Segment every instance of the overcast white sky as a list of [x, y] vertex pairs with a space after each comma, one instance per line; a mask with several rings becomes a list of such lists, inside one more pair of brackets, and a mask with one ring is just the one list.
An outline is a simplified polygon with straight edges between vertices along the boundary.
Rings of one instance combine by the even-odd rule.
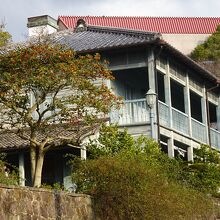
[[27, 18], [29, 17], [48, 14], [56, 19], [59, 15], [94, 15], [117, 16], [179, 16], [202, 17], [220, 17], [220, 0], [79, 0], [8, 0], [0, 0], [0, 20], [4, 20], [6, 24], [6, 28], [12, 35], [14, 41], [20, 41], [25, 39], [25, 34], [27, 37]]

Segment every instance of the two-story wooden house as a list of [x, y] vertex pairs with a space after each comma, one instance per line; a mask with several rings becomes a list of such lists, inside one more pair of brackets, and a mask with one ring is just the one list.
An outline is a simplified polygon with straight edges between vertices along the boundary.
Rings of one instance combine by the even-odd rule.
[[[66, 44], [80, 53], [92, 53], [97, 52], [101, 53], [103, 58], [109, 60], [109, 68], [112, 70], [115, 80], [111, 82], [106, 82], [114, 93], [124, 98], [124, 104], [120, 111], [114, 111], [110, 114], [111, 122], [116, 123], [121, 127], [126, 128], [133, 136], [142, 134], [150, 136], [160, 141], [163, 148], [172, 157], [178, 152], [184, 155], [188, 160], [192, 160], [193, 156], [193, 148], [202, 143], [211, 145], [216, 148], [220, 148], [220, 113], [219, 82], [216, 76], [199, 66], [198, 64], [164, 41], [159, 33], [138, 31], [133, 30], [87, 25], [84, 20], [79, 20], [78, 25], [74, 31], [57, 32], [56, 39], [58, 42]], [[157, 99], [155, 104], [152, 108], [152, 115], [146, 101], [146, 94], [149, 89], [156, 93]], [[153, 126], [150, 120], [153, 116]]]
[[[160, 142], [162, 148], [171, 158], [180, 153], [186, 160], [193, 160], [193, 149], [197, 147], [201, 144], [208, 144], [219, 151], [220, 147], [220, 96], [219, 81], [217, 77], [210, 72], [204, 69], [188, 57], [163, 40], [160, 33], [98, 26], [87, 25], [83, 19], [77, 21], [76, 29], [60, 31], [54, 34], [54, 41], [68, 46], [72, 48], [80, 54], [96, 53], [100, 53], [103, 58], [109, 61], [109, 67], [112, 71], [115, 78], [115, 81], [105, 81], [115, 94], [123, 97], [124, 103], [120, 110], [113, 110], [110, 114], [110, 123], [116, 123], [122, 128], [126, 128], [134, 136], [144, 135], [151, 137]], [[24, 143], [4, 139], [4, 143], [0, 144], [1, 149], [14, 144], [18, 150], [16, 155], [23, 152]], [[155, 103], [147, 104], [146, 95], [149, 91], [156, 96]], [[56, 178], [62, 183], [68, 175], [65, 167]], [[21, 171], [27, 161], [23, 157], [18, 157]], [[33, 27], [31, 21], [29, 21], [29, 27]], [[58, 159], [62, 160], [61, 155]]]

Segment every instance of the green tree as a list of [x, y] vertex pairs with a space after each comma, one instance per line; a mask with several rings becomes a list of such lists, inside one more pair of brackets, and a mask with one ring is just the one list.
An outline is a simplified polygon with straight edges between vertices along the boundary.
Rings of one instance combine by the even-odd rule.
[[119, 130], [117, 126], [102, 126], [98, 140], [88, 145], [87, 148], [90, 159], [95, 159], [101, 156], [112, 156], [116, 155], [123, 150], [127, 150], [139, 152], [145, 150], [149, 162], [151, 160], [155, 167], [159, 169], [163, 169], [163, 173], [169, 179], [177, 183], [196, 190], [204, 193], [208, 193], [214, 195], [218, 192], [220, 185], [220, 159], [219, 154], [217, 151], [206, 145], [201, 145], [200, 148], [194, 149], [194, 162], [190, 161], [185, 161], [180, 158], [176, 158], [172, 159], [162, 152], [157, 144], [151, 139], [146, 138], [141, 136], [135, 140], [126, 130]]
[[5, 32], [5, 26], [2, 22], [2, 24], [0, 24], [0, 47], [6, 46], [8, 42], [9, 43], [10, 42], [12, 37], [11, 36], [6, 30]]
[[11, 185], [17, 185], [19, 181], [18, 173], [16, 168], [14, 167], [13, 167], [5, 161], [5, 156], [4, 154], [0, 154], [0, 184]]
[[191, 56], [194, 59], [198, 61], [211, 60], [218, 60], [220, 57], [220, 25], [219, 25], [216, 30], [216, 32], [211, 35], [204, 43], [199, 45], [192, 51]]
[[[40, 42], [30, 43], [25, 46], [19, 46], [0, 55], [0, 77], [1, 75], [0, 88], [1, 120], [2, 129], [14, 132], [23, 139], [29, 142], [30, 146], [31, 169], [33, 186], [41, 186], [41, 176], [45, 153], [53, 147], [55, 143], [64, 144], [71, 144], [79, 147], [85, 135], [82, 130], [86, 125], [90, 130], [94, 128], [111, 108], [117, 102], [117, 98], [112, 94], [103, 82], [108, 79], [113, 79], [111, 73], [106, 67], [105, 63], [100, 62], [100, 54], [79, 56], [72, 50], [60, 45], [50, 44], [48, 40]], [[101, 83], [98, 85], [93, 82], [98, 79]]]
[[201, 147], [197, 149], [194, 150], [194, 162], [188, 166], [185, 170], [189, 174], [188, 176], [188, 180], [190, 185], [197, 190], [205, 193], [209, 193], [213, 195], [217, 195], [219, 190], [220, 184], [220, 159], [219, 154], [220, 153], [215, 150], [211, 149], [211, 147], [206, 145], [201, 145]]
[[[88, 160], [84, 161], [77, 159], [73, 160], [73, 181], [76, 183], [78, 192], [85, 193], [92, 195], [94, 199], [96, 213], [102, 219], [195, 219], [199, 217], [206, 218], [210, 217], [213, 211], [213, 201], [209, 198], [203, 192], [207, 193], [200, 187], [198, 178], [194, 179], [194, 175], [187, 163], [178, 158], [172, 159], [162, 152], [158, 144], [153, 141], [142, 136], [137, 139], [133, 139], [127, 132], [118, 130], [116, 126], [103, 127], [100, 132], [100, 136], [97, 142], [90, 144], [87, 148], [90, 156]], [[210, 158], [217, 159], [214, 152], [210, 152]], [[197, 155], [201, 158], [201, 149]]]
[[98, 157], [106, 155], [107, 156], [111, 156], [116, 154], [120, 152], [120, 150], [127, 148], [128, 149], [132, 148], [135, 144], [136, 143], [132, 137], [132, 136], [128, 134], [127, 130], [123, 130], [119, 131], [118, 127], [115, 125], [106, 126], [108, 125], [102, 125], [99, 132], [99, 137], [97, 140], [93, 140], [87, 147], [87, 151], [90, 159], [98, 158]]
[[[219, 69], [220, 63], [220, 25], [219, 25], [216, 30], [216, 32], [211, 35], [204, 43], [199, 45], [192, 51], [191, 55], [192, 59], [193, 59], [198, 62], [212, 72], [217, 74], [218, 76], [220, 73]], [[205, 62], [205, 61], [209, 61], [210, 62]]]
[[73, 179], [77, 185], [78, 192], [89, 194], [93, 196], [95, 204], [95, 211], [100, 219], [181, 219], [195, 219], [199, 217], [206, 218], [210, 217], [213, 213], [213, 205], [212, 200], [201, 193], [178, 183], [167, 176], [166, 170], [164, 171], [155, 155], [161, 157], [156, 144], [150, 149], [145, 148], [143, 149], [132, 148], [119, 151], [118, 154], [110, 156], [105, 155], [95, 159], [83, 161], [79, 163], [78, 168], [73, 175]]

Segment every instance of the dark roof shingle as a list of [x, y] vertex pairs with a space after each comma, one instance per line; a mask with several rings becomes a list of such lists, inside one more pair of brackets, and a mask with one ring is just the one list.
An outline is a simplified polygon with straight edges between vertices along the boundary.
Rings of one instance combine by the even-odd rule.
[[65, 31], [61, 31], [55, 34], [55, 41], [68, 46], [75, 50], [79, 52], [95, 50], [99, 50], [105, 48], [110, 48], [130, 45], [134, 45], [153, 41], [161, 37], [160, 33], [151, 32], [137, 31], [125, 29], [113, 28], [105, 27], [91, 26], [87, 26], [85, 30], [81, 31], [71, 31], [69, 30]]
[[[86, 136], [91, 135], [99, 128], [98, 124], [92, 126], [80, 125], [80, 127], [76, 126], [71, 128], [67, 128], [66, 125], [60, 124], [58, 125], [53, 125], [50, 129], [46, 130], [42, 130], [40, 133], [38, 130], [36, 140], [39, 142], [43, 141], [46, 137], [50, 137], [54, 138], [54, 141], [52, 142], [54, 146], [60, 146], [65, 145], [66, 141], [71, 137], [71, 141], [77, 141], [79, 137], [83, 140], [83, 137], [88, 137]], [[16, 149], [25, 149], [29, 147], [30, 143], [28, 140], [23, 139], [18, 135], [14, 132], [7, 130], [8, 131], [4, 131], [0, 132], [0, 151], [10, 151]], [[28, 135], [28, 131], [27, 129], [24, 133], [25, 138], [26, 137], [30, 137]]]
[[80, 19], [84, 23], [84, 27], [81, 29], [76, 28], [74, 31], [68, 30], [58, 32], [54, 35], [55, 42], [57, 42], [68, 46], [78, 52], [84, 53], [89, 52], [99, 52], [102, 50], [106, 50], [123, 47], [143, 45], [152, 44], [156, 44], [163, 47], [170, 53], [174, 55], [175, 57], [180, 59], [189, 66], [200, 73], [203, 76], [215, 83], [217, 81], [217, 77], [213, 74], [207, 70], [206, 70], [194, 61], [166, 42], [162, 38], [160, 33], [154, 32], [149, 32], [141, 31], [126, 29], [87, 25], [84, 20]]

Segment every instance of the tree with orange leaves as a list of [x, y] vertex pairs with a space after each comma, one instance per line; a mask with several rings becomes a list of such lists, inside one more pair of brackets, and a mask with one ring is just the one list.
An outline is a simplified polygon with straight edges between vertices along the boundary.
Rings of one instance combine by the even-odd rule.
[[[32, 181], [33, 186], [38, 187], [41, 185], [42, 170], [45, 153], [57, 143], [61, 144], [70, 144], [80, 146], [82, 139], [82, 135], [80, 131], [80, 124], [91, 127], [98, 123], [99, 119], [104, 117], [117, 102], [117, 98], [112, 94], [103, 81], [113, 79], [111, 73], [106, 67], [105, 63], [101, 62], [99, 54], [91, 55], [78, 55], [72, 50], [60, 45], [56, 45], [46, 42], [38, 43], [23, 46], [19, 46], [0, 55], [0, 102], [1, 126], [3, 130], [9, 130], [16, 133], [20, 137], [29, 142], [30, 150]], [[57, 129], [59, 127], [58, 131], [55, 135], [52, 131]], [[99, 80], [99, 84], [93, 82]]]

